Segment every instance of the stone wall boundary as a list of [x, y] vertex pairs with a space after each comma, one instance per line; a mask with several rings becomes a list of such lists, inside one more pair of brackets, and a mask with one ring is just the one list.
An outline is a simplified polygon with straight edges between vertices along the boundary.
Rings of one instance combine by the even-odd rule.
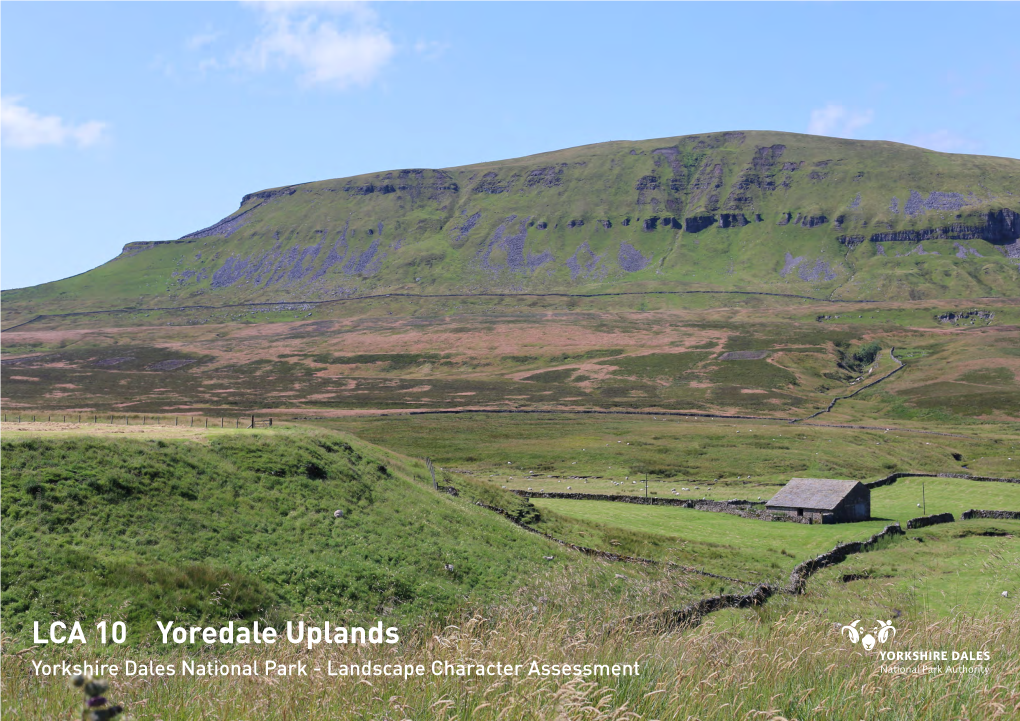
[[671, 609], [632, 616], [625, 620], [634, 623], [652, 624], [665, 629], [698, 625], [704, 616], [712, 612], [728, 608], [745, 608], [763, 605], [769, 598], [778, 593], [798, 594], [803, 593], [807, 579], [818, 570], [841, 562], [851, 555], [873, 550], [878, 543], [890, 537], [904, 533], [898, 523], [894, 523], [865, 541], [844, 543], [838, 545], [831, 551], [799, 564], [793, 571], [788, 585], [760, 584], [747, 594], [722, 594], [706, 598], [679, 609]]
[[845, 560], [848, 556], [872, 550], [882, 541], [897, 535], [903, 535], [904, 531], [898, 523], [894, 523], [864, 541], [848, 542], [839, 544], [830, 551], [798, 564], [791, 573], [789, 583], [784, 590], [789, 593], [796, 594], [803, 593], [807, 579], [817, 571], [823, 568], [840, 563]]
[[937, 514], [919, 517], [908, 520], [907, 525], [908, 530], [916, 529], [946, 523], [952, 523], [956, 520], [952, 513], [948, 513]]
[[[541, 498], [575, 500], [584, 500], [618, 502], [646, 505], [670, 506], [688, 508], [694, 508], [694, 501], [687, 499], [663, 498], [650, 498], [609, 494], [566, 493], [562, 492], [536, 492], [520, 490], [508, 489], [511, 494], [526, 498]], [[751, 503], [748, 501], [742, 501], [739, 503]]]
[[[704, 599], [679, 609], [670, 609], [628, 617], [627, 621], [633, 623], [651, 623], [670, 628], [700, 623], [701, 618], [709, 613], [726, 608], [743, 608], [761, 605], [777, 593], [802, 594], [808, 578], [820, 569], [840, 563], [851, 555], [873, 550], [877, 544], [885, 539], [905, 533], [897, 522], [864, 541], [850, 542], [838, 544], [833, 550], [798, 564], [791, 573], [789, 582], [785, 587], [766, 583], [757, 585], [747, 594], [722, 594]], [[748, 582], [672, 563], [616, 554], [570, 543], [541, 532], [514, 518], [503, 509], [478, 501], [476, 505], [499, 514], [518, 527], [583, 554], [616, 562], [630, 562], [645, 565], [661, 565], [709, 577], [750, 585]]]
[[754, 506], [764, 506], [764, 504], [755, 501], [736, 499], [724, 501], [684, 499], [650, 498], [605, 494], [565, 493], [559, 492], [536, 492], [508, 489], [510, 493], [526, 498], [540, 498], [616, 502], [647, 505], [677, 507], [709, 512], [726, 513], [749, 519], [770, 522], [810, 523], [810, 519], [790, 516], [788, 514], [755, 509]]
[[992, 510], [976, 510], [972, 509], [964, 512], [961, 516], [961, 520], [982, 519], [1019, 520], [1020, 520], [1020, 511]]
[[881, 479], [863, 484], [870, 489], [893, 484], [900, 478], [911, 477], [952, 478], [984, 482], [1020, 483], [1020, 478], [1006, 478], [979, 476], [963, 474], [945, 473], [903, 472], [895, 472]]

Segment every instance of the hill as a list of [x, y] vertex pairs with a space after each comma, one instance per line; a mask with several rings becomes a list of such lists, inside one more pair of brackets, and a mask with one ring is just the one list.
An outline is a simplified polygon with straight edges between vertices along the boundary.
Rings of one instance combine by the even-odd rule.
[[548, 292], [580, 293], [661, 290], [755, 291], [850, 299], [906, 299], [1017, 296], [1020, 282], [1020, 160], [941, 153], [889, 142], [847, 140], [786, 133], [753, 131], [718, 133], [634, 142], [608, 142], [515, 159], [446, 169], [403, 169], [271, 189], [245, 195], [238, 210], [217, 223], [173, 241], [128, 243], [119, 256], [95, 270], [61, 281], [3, 293], [5, 320], [12, 322], [35, 314], [106, 308], [339, 299], [388, 292], [414, 294]]
[[[3, 609], [5, 633], [27, 643], [33, 618], [97, 618], [111, 613], [148, 632], [156, 619], [198, 622], [237, 619], [272, 623], [304, 611], [334, 621], [368, 621], [380, 616], [408, 620], [441, 619], [465, 603], [490, 603], [535, 574], [567, 562], [587, 566], [584, 557], [565, 558], [560, 546], [519, 530], [495, 514], [431, 488], [409, 476], [418, 464], [334, 432], [253, 433], [214, 435], [208, 443], [154, 439], [148, 441], [114, 440], [77, 434], [60, 440], [36, 439], [3, 442]], [[492, 489], [487, 500], [527, 512], [520, 500]]]

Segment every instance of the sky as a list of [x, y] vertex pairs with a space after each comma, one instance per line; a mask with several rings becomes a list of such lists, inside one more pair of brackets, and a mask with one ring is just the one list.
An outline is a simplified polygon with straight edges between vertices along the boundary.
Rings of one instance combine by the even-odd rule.
[[1010, 40], [1020, 18], [1018, 3], [587, 3], [450, 3], [6, 2], [0, 11], [0, 288], [24, 287], [81, 273], [114, 257], [126, 242], [173, 239], [209, 225], [234, 211], [245, 193], [271, 187], [398, 168], [456, 166], [611, 140], [655, 138], [727, 130], [775, 130], [908, 143], [942, 151], [1020, 158], [1020, 44]]

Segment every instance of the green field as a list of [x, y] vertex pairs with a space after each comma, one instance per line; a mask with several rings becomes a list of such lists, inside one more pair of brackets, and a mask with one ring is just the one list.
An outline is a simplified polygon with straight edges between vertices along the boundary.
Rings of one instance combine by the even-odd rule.
[[554, 516], [562, 516], [601, 528], [603, 535], [614, 536], [614, 530], [662, 536], [662, 543], [647, 543], [642, 549], [658, 557], [681, 562], [690, 561], [690, 548], [702, 548], [703, 570], [734, 574], [738, 577], [759, 580], [769, 573], [781, 575], [803, 560], [829, 550], [839, 542], [867, 539], [890, 523], [898, 522], [905, 528], [907, 520], [921, 515], [921, 487], [924, 482], [928, 514], [951, 512], [958, 518], [962, 512], [978, 506], [991, 510], [1020, 510], [1020, 484], [975, 482], [957, 479], [911, 478], [872, 491], [872, 521], [851, 524], [815, 525], [759, 521], [726, 514], [679, 508], [598, 501], [534, 498], [532, 503], [543, 512], [543, 527], [553, 524]]
[[535, 498], [532, 502], [540, 509], [595, 523], [668, 536], [678, 544], [687, 541], [716, 544], [734, 549], [753, 549], [754, 554], [780, 555], [784, 551], [791, 556], [785, 562], [790, 568], [800, 561], [829, 550], [840, 541], [862, 540], [885, 528], [885, 521], [873, 521], [843, 525], [812, 526], [792, 523], [772, 523], [743, 518], [722, 513], [703, 512], [690, 509], [663, 507], [648, 507], [622, 503]]
[[900, 478], [894, 484], [874, 489], [872, 493], [872, 515], [891, 518], [905, 525], [906, 520], [922, 515], [922, 509], [929, 515], [951, 512], [958, 520], [963, 512], [970, 509], [987, 510], [1007, 510], [1020, 511], [1020, 483], [982, 482], [948, 478], [914, 478]]

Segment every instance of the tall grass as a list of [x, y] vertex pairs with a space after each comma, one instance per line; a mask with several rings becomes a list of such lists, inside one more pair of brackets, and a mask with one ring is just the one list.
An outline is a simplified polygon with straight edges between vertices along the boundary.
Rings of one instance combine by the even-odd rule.
[[[560, 576], [501, 606], [454, 618], [447, 626], [427, 625], [404, 629], [397, 647], [318, 647], [311, 651], [285, 643], [273, 647], [225, 651], [212, 647], [165, 651], [149, 646], [114, 651], [108, 662], [117, 658], [178, 664], [185, 658], [234, 664], [275, 662], [308, 664], [308, 677], [110, 677], [113, 692], [135, 719], [465, 719], [843, 719], [1015, 719], [1020, 711], [1020, 611], [1005, 617], [958, 616], [903, 624], [885, 650], [985, 650], [991, 653], [987, 674], [883, 674], [880, 657], [851, 644], [834, 624], [812, 613], [792, 613], [776, 617], [754, 611], [740, 612], [743, 622], [723, 628], [710, 619], [697, 628], [663, 633], [655, 628], [626, 625], [627, 603], [609, 604], [584, 592], [584, 577]], [[94, 653], [67, 650], [63, 657], [50, 649], [17, 654], [4, 643], [2, 687], [6, 719], [71, 718], [78, 700], [63, 678], [34, 677], [32, 659], [95, 660]], [[528, 676], [530, 662], [565, 663], [641, 664], [638, 676], [562, 677]], [[400, 663], [426, 665], [425, 677], [330, 677], [325, 674], [326, 664]], [[434, 676], [427, 670], [433, 662], [523, 664], [522, 675], [485, 677]], [[534, 592], [558, 598], [577, 597], [577, 612], [533, 604]]]

